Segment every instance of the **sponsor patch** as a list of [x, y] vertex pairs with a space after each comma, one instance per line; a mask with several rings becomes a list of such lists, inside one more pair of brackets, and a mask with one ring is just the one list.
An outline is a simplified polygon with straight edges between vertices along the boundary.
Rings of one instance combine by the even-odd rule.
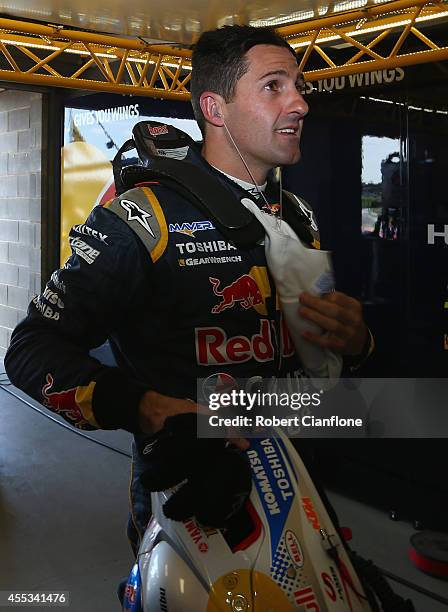
[[43, 317], [53, 320], [57, 321], [60, 317], [60, 313], [56, 311], [50, 306], [46, 304], [42, 303], [42, 302], [39, 296], [35, 296], [32, 301], [32, 302]]
[[195, 238], [195, 233], [199, 231], [203, 231], [214, 230], [215, 228], [210, 221], [204, 220], [206, 221], [198, 221], [178, 223], [169, 223], [169, 233], [179, 233], [191, 237]]
[[176, 243], [176, 247], [181, 255], [189, 254], [191, 255], [197, 253], [210, 253], [227, 251], [232, 250], [237, 250], [235, 246], [230, 243], [223, 240], [213, 240], [215, 241], [197, 242], [192, 242]]
[[169, 130], [167, 125], [162, 125], [158, 126], [148, 125], [148, 130], [151, 136], [154, 137], [165, 134], [168, 134]]
[[290, 511], [294, 496], [286, 465], [276, 441], [269, 438], [259, 440], [253, 439], [247, 453], [251, 465], [253, 482], [265, 514], [269, 518], [270, 526], [270, 539], [272, 560], [271, 573], [272, 578], [278, 583], [289, 565], [288, 556], [284, 544], [283, 532]]
[[188, 146], [183, 147], [173, 148], [157, 148], [157, 154], [162, 157], [168, 157], [174, 159], [183, 160], [187, 156], [189, 148]]
[[195, 328], [195, 341], [197, 361], [198, 365], [212, 366], [236, 363], [242, 363], [253, 359], [260, 363], [265, 362], [272, 361], [274, 357], [274, 349], [270, 321], [267, 319], [260, 319], [260, 332], [249, 338], [245, 336], [236, 336], [228, 338], [226, 333], [221, 327]]
[[240, 263], [242, 260], [241, 256], [228, 256], [218, 257], [212, 256], [210, 257], [192, 258], [188, 258], [184, 259], [182, 258], [178, 259], [178, 265], [181, 267], [189, 267], [208, 264]]
[[214, 294], [222, 300], [213, 307], [211, 313], [218, 314], [227, 309], [234, 307], [237, 303], [244, 309], [254, 308], [258, 314], [267, 316], [266, 299], [271, 296], [271, 290], [266, 267], [253, 266], [247, 274], [241, 276], [225, 287], [221, 287], [221, 281], [214, 277], [209, 277], [209, 280], [212, 285]]
[[294, 598], [296, 603], [300, 606], [304, 606], [305, 609], [313, 610], [315, 612], [320, 612], [321, 610], [317, 600], [316, 596], [312, 587], [308, 586], [294, 592]]
[[213, 287], [213, 291], [221, 300], [218, 304], [213, 307], [211, 311], [213, 314], [217, 314], [228, 308], [232, 308], [237, 303], [244, 309], [248, 309], [256, 305], [263, 303], [263, 298], [257, 284], [253, 278], [246, 273], [238, 278], [230, 284], [224, 287], [220, 288], [221, 280], [209, 276], [209, 280]]
[[280, 212], [280, 204], [269, 204], [267, 203], [260, 209], [264, 212], [273, 216], [278, 216]]
[[100, 251], [93, 248], [82, 240], [78, 238], [69, 237], [69, 243], [73, 251], [80, 257], [86, 261], [89, 265], [93, 263], [100, 254]]
[[308, 497], [302, 497], [302, 506], [308, 520], [311, 524], [314, 529], [318, 531], [321, 529], [320, 524], [318, 516], [311, 499]]
[[88, 424], [83, 415], [76, 401], [76, 397], [77, 387], [57, 392], [56, 391], [52, 392], [50, 390], [54, 384], [54, 380], [52, 375], [49, 372], [46, 376], [46, 383], [42, 388], [41, 392], [44, 399], [43, 403], [45, 406], [54, 408], [57, 412], [59, 414], [73, 423], [78, 427]]
[[104, 243], [104, 244], [108, 244], [107, 241], [108, 236], [84, 224], [79, 224], [81, 225], [76, 225], [72, 227], [72, 231], [73, 231], [79, 234], [89, 236], [94, 238]]
[[46, 287], [41, 297], [43, 298], [50, 304], [57, 307], [59, 309], [64, 309], [64, 303], [60, 298], [58, 294], [50, 289], [51, 288]]
[[[259, 332], [250, 337], [244, 336], [235, 336], [228, 338], [225, 331], [220, 327], [211, 327], [195, 328], [195, 342], [197, 361], [198, 365], [211, 366], [241, 363], [253, 359], [261, 363], [272, 361], [274, 357], [275, 349], [272, 337], [271, 325], [274, 326], [275, 322], [267, 319], [260, 319], [260, 325]], [[281, 335], [282, 357], [289, 357], [294, 351], [286, 326], [281, 326]]]
[[285, 535], [285, 542], [288, 553], [292, 563], [299, 568], [303, 567], [304, 561], [304, 557], [302, 549], [299, 541], [295, 533], [291, 530], [286, 530]]
[[233, 390], [238, 390], [238, 384], [236, 380], [231, 376], [226, 373], [219, 372], [221, 373], [212, 374], [203, 381], [202, 386], [203, 397], [209, 400], [211, 394], [216, 393], [229, 393]]
[[192, 540], [196, 545], [200, 553], [208, 553], [209, 546], [206, 540], [207, 536], [199, 527], [195, 521], [191, 519], [184, 521], [184, 525]]
[[54, 286], [60, 291], [65, 294], [66, 292], [66, 287], [64, 283], [64, 282], [59, 280], [59, 272], [61, 272], [57, 270], [53, 272], [51, 276], [51, 280]]
[[127, 212], [127, 221], [136, 221], [155, 239], [155, 235], [148, 222], [148, 218], [152, 218], [152, 215], [138, 206], [135, 202], [127, 199], [120, 200], [120, 204]]
[[295, 196], [298, 203], [299, 207], [305, 216], [306, 216], [310, 223], [311, 228], [315, 231], [317, 232], [318, 231], [318, 227], [316, 221], [315, 222], [313, 211], [305, 205], [303, 201]]

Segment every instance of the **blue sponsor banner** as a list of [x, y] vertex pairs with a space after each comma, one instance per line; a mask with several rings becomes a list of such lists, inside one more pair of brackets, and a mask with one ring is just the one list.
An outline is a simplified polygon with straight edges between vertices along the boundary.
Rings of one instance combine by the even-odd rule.
[[294, 490], [288, 472], [288, 467], [281, 453], [279, 441], [273, 438], [251, 439], [251, 447], [247, 452], [253, 472], [253, 480], [260, 498], [265, 513], [269, 520], [270, 526], [272, 558], [274, 558], [291, 506], [294, 496]]

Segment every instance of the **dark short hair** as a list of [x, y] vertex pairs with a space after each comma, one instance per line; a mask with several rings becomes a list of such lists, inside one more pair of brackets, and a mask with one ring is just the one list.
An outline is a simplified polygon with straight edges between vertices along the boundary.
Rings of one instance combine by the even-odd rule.
[[233, 98], [237, 81], [248, 71], [249, 65], [245, 54], [254, 46], [264, 44], [287, 48], [294, 56], [297, 62], [296, 52], [273, 28], [266, 27], [262, 28], [244, 25], [233, 25], [202, 33], [193, 49], [191, 85], [191, 94], [193, 110], [199, 126], [203, 134], [205, 130], [205, 121], [200, 105], [200, 97], [204, 91], [211, 91], [222, 96], [226, 102], [230, 102]]

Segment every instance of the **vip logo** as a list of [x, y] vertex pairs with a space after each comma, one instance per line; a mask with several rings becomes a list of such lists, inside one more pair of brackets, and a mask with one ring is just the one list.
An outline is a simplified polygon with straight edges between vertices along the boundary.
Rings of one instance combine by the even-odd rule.
[[137, 221], [145, 230], [149, 232], [152, 237], [155, 238], [155, 235], [150, 226], [147, 219], [152, 217], [152, 215], [146, 211], [142, 209], [134, 202], [123, 198], [120, 202], [121, 206], [128, 212], [127, 221]]

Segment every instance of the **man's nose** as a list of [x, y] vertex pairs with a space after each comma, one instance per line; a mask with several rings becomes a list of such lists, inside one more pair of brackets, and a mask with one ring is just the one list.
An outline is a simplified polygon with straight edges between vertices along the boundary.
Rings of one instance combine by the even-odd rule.
[[297, 104], [298, 108], [301, 113], [302, 117], [304, 117], [307, 115], [309, 108], [308, 104], [302, 94], [298, 92], [298, 99]]
[[298, 114], [302, 118], [308, 113], [309, 107], [303, 95], [294, 87], [294, 92], [290, 104], [290, 112], [294, 112]]

